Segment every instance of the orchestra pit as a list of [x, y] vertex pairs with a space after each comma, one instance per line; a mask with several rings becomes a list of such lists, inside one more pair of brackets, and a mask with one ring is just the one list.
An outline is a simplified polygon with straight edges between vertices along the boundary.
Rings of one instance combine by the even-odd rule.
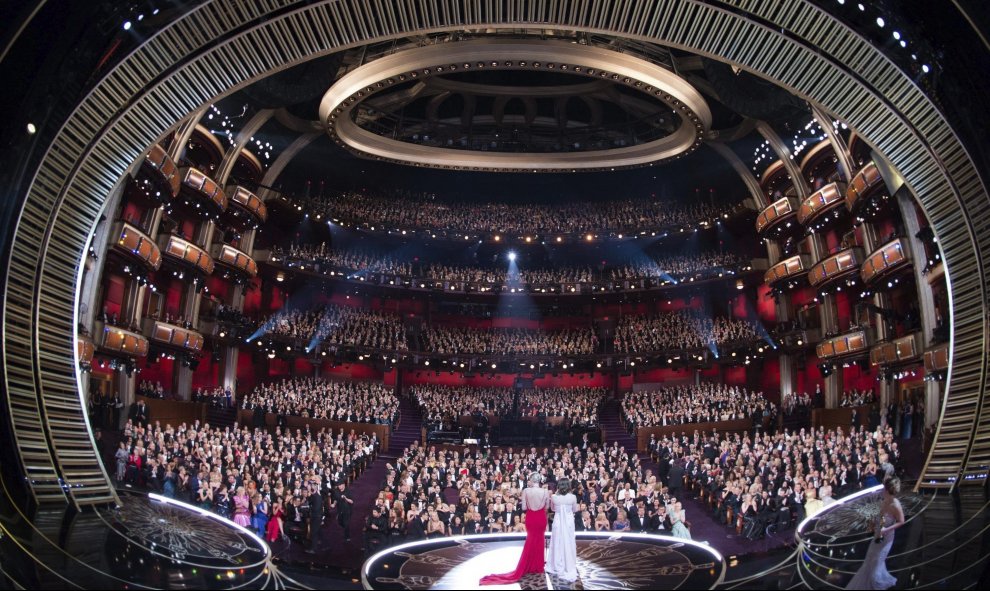
[[[7, 81], [2, 136], [2, 437], [0, 448], [0, 587], [11, 588], [411, 589], [478, 588], [483, 576], [513, 569], [527, 540], [554, 548], [572, 518], [577, 579], [536, 568], [511, 588], [974, 588], [987, 579], [990, 452], [988, 385], [990, 215], [986, 105], [990, 17], [974, 3], [850, 1], [340, 0], [136, 0], [59, 3], [30, 0], [1, 9], [0, 72]], [[532, 487], [553, 493], [546, 534], [533, 525]], [[569, 488], [574, 512], [557, 504]]]

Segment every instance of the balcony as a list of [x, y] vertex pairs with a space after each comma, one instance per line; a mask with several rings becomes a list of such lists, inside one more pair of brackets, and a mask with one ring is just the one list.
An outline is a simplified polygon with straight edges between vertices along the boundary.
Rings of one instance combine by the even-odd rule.
[[214, 267], [214, 261], [207, 252], [198, 246], [186, 240], [174, 235], [169, 235], [160, 239], [163, 255], [178, 264], [198, 271], [206, 275], [212, 274]]
[[137, 261], [151, 271], [158, 270], [161, 264], [162, 254], [158, 245], [136, 227], [126, 222], [116, 222], [110, 231], [111, 246], [114, 251]]
[[266, 205], [258, 196], [242, 187], [238, 186], [231, 192], [229, 202], [230, 206], [228, 213], [231, 217], [245, 221], [247, 225], [254, 227], [262, 224], [267, 220], [268, 214]]
[[188, 329], [153, 319], [146, 321], [145, 332], [158, 344], [186, 351], [197, 353], [203, 349], [204, 339], [202, 334], [192, 329]]
[[862, 249], [856, 247], [843, 250], [823, 260], [811, 268], [808, 277], [809, 284], [818, 289], [823, 289], [837, 281], [848, 278], [850, 275], [854, 275], [859, 269], [864, 257]]
[[797, 209], [795, 198], [785, 197], [775, 201], [757, 215], [756, 224], [757, 233], [763, 235], [772, 231], [790, 228], [793, 224]]
[[233, 272], [249, 278], [254, 278], [257, 274], [258, 269], [257, 264], [252, 258], [245, 253], [229, 245], [224, 245], [215, 246], [214, 253], [217, 263], [229, 269]]
[[218, 184], [198, 169], [187, 168], [183, 177], [180, 193], [190, 207], [201, 210], [214, 217], [224, 212], [228, 206], [228, 197]]
[[922, 343], [922, 334], [917, 332], [894, 340], [875, 345], [870, 352], [870, 361], [872, 366], [893, 365], [918, 359], [921, 355]]
[[770, 195], [779, 190], [782, 195], [794, 185], [782, 160], [776, 160], [768, 166], [760, 176], [760, 185], [766, 194]]
[[842, 208], [844, 197], [843, 193], [844, 185], [837, 183], [830, 183], [814, 193], [802, 202], [797, 214], [798, 221], [812, 229], [816, 230], [821, 228], [845, 214], [845, 210]]
[[166, 203], [178, 195], [180, 188], [180, 176], [178, 167], [162, 146], [155, 144], [147, 152], [138, 173], [129, 186], [129, 190], [154, 203]]
[[773, 286], [788, 281], [790, 282], [788, 287], [794, 287], [805, 273], [806, 274], [811, 266], [810, 259], [807, 255], [796, 255], [783, 260], [770, 267], [764, 275], [764, 282], [769, 286]]
[[860, 274], [863, 281], [867, 284], [875, 283], [883, 279], [893, 277], [910, 266], [911, 258], [906, 241], [901, 238], [897, 238], [882, 246], [867, 257], [861, 268]]
[[866, 354], [870, 346], [868, 334], [865, 330], [859, 330], [831, 338], [822, 341], [816, 348], [817, 357], [822, 360], [830, 360], [860, 356]]
[[877, 166], [872, 161], [857, 172], [846, 189], [845, 196], [845, 200], [847, 209], [854, 214], [858, 214], [876, 193], [880, 189], [885, 187], [884, 183]]
[[85, 370], [90, 368], [95, 354], [95, 346], [93, 340], [87, 335], [81, 334], [77, 336], [76, 343], [77, 354], [80, 367]]
[[944, 343], [924, 352], [924, 364], [926, 372], [931, 373], [947, 371], [949, 363], [949, 348], [948, 343]]
[[144, 335], [122, 328], [110, 325], [104, 325], [101, 331], [97, 329], [97, 334], [103, 334], [99, 344], [100, 349], [109, 353], [133, 357], [146, 357], [149, 349], [149, 341]]

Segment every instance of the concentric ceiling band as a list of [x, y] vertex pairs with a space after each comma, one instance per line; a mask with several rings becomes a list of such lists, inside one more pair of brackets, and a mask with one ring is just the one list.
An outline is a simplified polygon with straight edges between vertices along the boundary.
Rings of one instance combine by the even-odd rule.
[[[330, 135], [356, 152], [387, 161], [446, 169], [517, 172], [592, 171], [642, 166], [675, 158], [695, 150], [710, 127], [712, 115], [702, 95], [677, 74], [636, 56], [581, 44], [535, 39], [473, 39], [405, 50], [379, 58], [346, 74], [327, 91], [320, 105], [320, 115]], [[514, 153], [491, 151], [477, 152], [412, 144], [376, 134], [359, 126], [352, 116], [354, 109], [371, 96], [396, 84], [430, 76], [478, 70], [542, 70], [607, 80], [626, 85], [665, 103], [680, 116], [680, 124], [674, 133], [652, 141], [625, 147], [580, 152]]]

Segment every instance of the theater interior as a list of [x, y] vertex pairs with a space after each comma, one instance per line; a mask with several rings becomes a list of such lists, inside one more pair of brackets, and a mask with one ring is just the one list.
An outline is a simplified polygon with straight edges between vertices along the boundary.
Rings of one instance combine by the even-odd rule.
[[578, 580], [530, 573], [518, 588], [844, 588], [863, 563], [892, 478], [905, 517], [885, 563], [898, 588], [974, 588], [989, 578], [990, 383], [990, 223], [988, 125], [990, 11], [979, 2], [746, 0], [99, 0], [65, 3], [28, 0], [0, 9], [4, 120], [0, 125], [2, 378], [0, 382], [0, 586], [7, 588], [415, 589], [476, 587], [482, 574], [512, 569], [526, 532], [519, 492], [534, 471], [552, 491], [565, 477], [575, 485]]

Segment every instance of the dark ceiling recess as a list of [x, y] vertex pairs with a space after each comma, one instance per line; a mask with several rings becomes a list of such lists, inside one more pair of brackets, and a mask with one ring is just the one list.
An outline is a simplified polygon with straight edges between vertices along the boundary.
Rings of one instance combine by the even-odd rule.
[[702, 58], [703, 69], [719, 100], [727, 107], [748, 118], [772, 122], [791, 119], [808, 112], [808, 107], [803, 101], [781, 88], [754, 75], [741, 71], [737, 72], [729, 65], [712, 60]]
[[[339, 52], [324, 57], [311, 60], [258, 81], [242, 91], [245, 96], [249, 98], [260, 108], [270, 108], [274, 109], [314, 102], [318, 105], [318, 100], [334, 82], [342, 60], [343, 53]], [[309, 119], [315, 119], [315, 104], [314, 111]]]

